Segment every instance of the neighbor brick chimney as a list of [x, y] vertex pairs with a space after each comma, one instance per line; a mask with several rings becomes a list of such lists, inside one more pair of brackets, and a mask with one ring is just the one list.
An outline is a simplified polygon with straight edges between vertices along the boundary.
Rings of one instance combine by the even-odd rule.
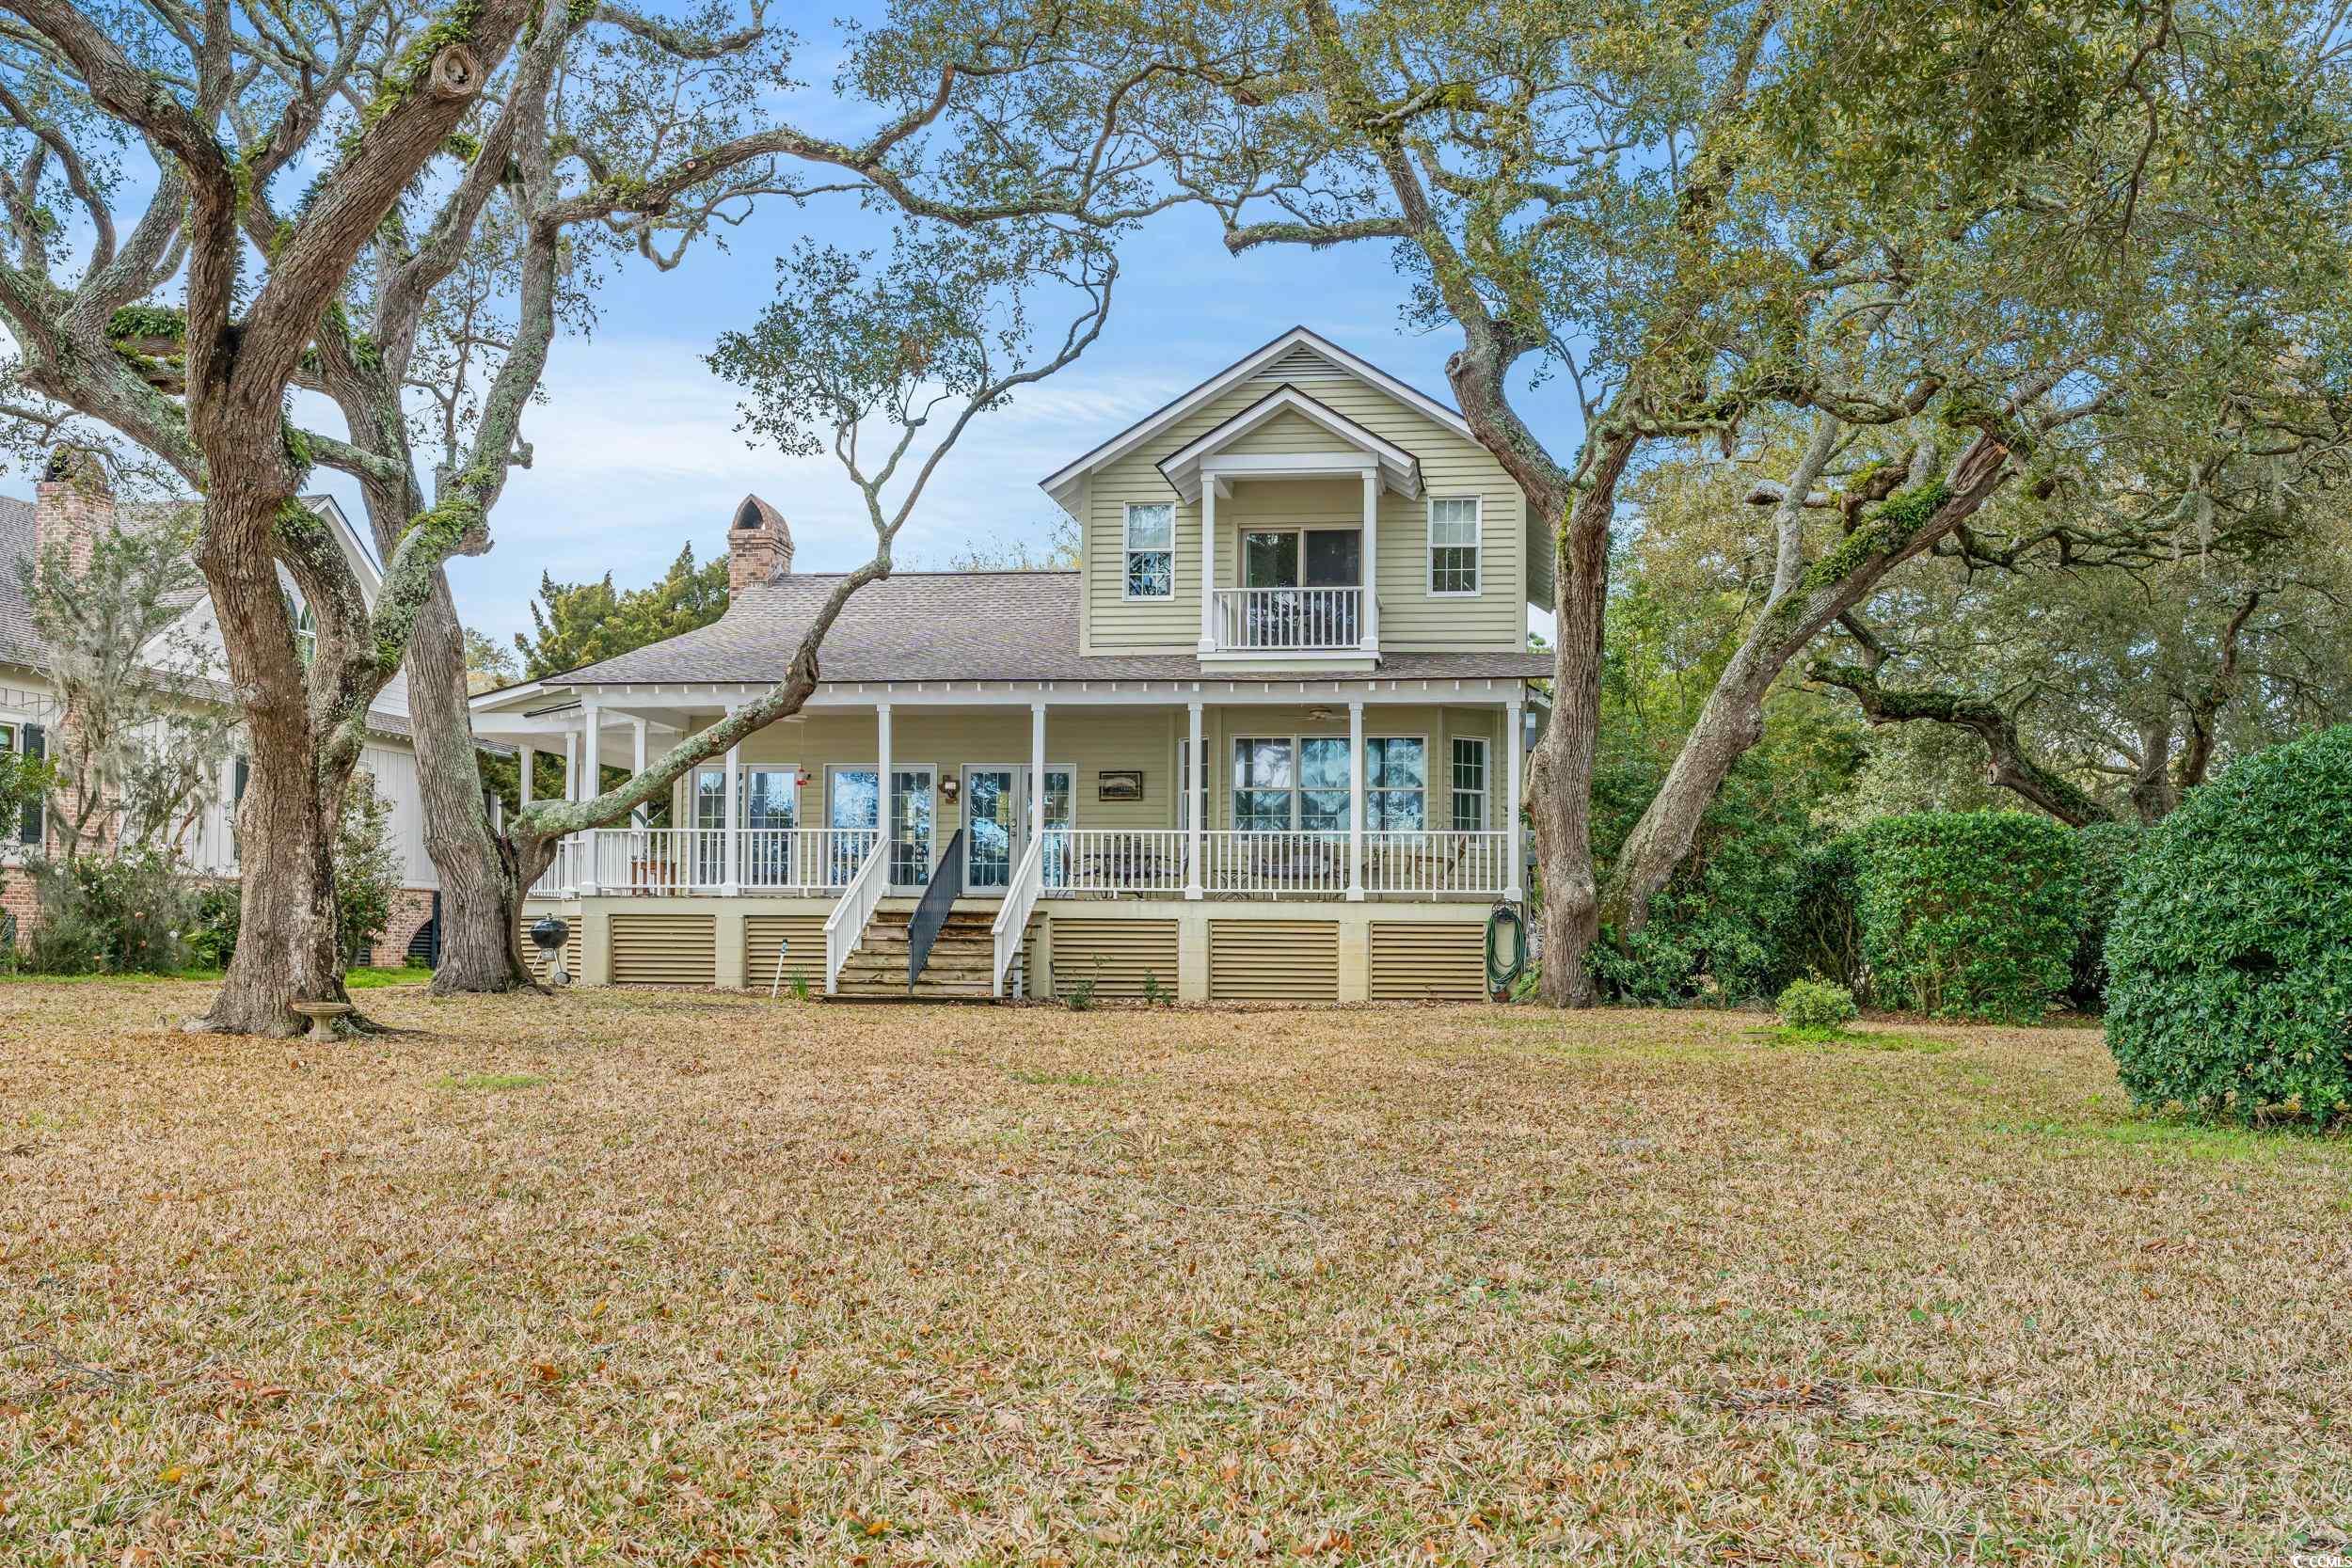
[[36, 490], [35, 537], [37, 552], [45, 552], [53, 544], [64, 546], [72, 572], [78, 576], [88, 570], [99, 533], [115, 526], [117, 510], [103, 465], [96, 453], [83, 447], [61, 445], [52, 450]]
[[746, 587], [767, 584], [790, 572], [795, 548], [787, 524], [774, 508], [755, 495], [747, 495], [739, 506], [728, 533], [730, 595], [741, 593]]

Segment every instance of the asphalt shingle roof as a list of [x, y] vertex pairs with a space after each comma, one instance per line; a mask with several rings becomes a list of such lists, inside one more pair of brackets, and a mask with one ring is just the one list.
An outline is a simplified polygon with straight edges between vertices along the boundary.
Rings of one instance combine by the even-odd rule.
[[[1332, 679], [1335, 672], [1306, 665], [1295, 672], [1239, 673], [1190, 655], [1081, 655], [1078, 645], [1079, 575], [1074, 572], [904, 573], [865, 586], [852, 594], [820, 646], [820, 677], [834, 683], [930, 680]], [[687, 683], [771, 683], [783, 677], [798, 641], [839, 574], [795, 574], [739, 592], [722, 619], [709, 626], [542, 682], [548, 687]], [[1549, 657], [1510, 653], [1395, 653], [1382, 657], [1379, 678], [1544, 678], [1551, 673]]]

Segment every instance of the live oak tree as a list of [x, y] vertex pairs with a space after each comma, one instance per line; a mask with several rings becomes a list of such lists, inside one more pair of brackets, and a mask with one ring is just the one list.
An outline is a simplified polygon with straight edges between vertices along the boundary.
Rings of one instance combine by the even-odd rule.
[[[1133, 66], [1050, 7], [962, 8], [924, 26], [865, 33], [840, 85], [873, 109], [859, 138], [838, 141], [768, 118], [787, 78], [788, 36], [710, 7], [674, 20], [613, 3], [463, 0], [442, 10], [399, 1], [188, 9], [156, 0], [98, 9], [23, 0], [1, 40], [0, 316], [18, 344], [5, 413], [42, 436], [84, 425], [113, 434], [204, 499], [199, 547], [250, 739], [243, 941], [206, 1028], [285, 1033], [291, 1001], [341, 999], [329, 848], [370, 701], [406, 661], [428, 833], [445, 895], [444, 989], [496, 989], [522, 979], [511, 935], [520, 886], [514, 848], [492, 836], [475, 780], [460, 639], [441, 566], [451, 555], [481, 552], [510, 471], [532, 458], [521, 427], [562, 320], [578, 321], [590, 273], [624, 252], [661, 266], [759, 198], [843, 192], [971, 224], [1061, 211], [1114, 222], [1137, 164], [1117, 123]], [[373, 609], [325, 528], [296, 499], [314, 463], [356, 476], [388, 571]], [[317, 657], [297, 656], [281, 570], [318, 620]], [[320, 395], [341, 415], [341, 435], [287, 417], [296, 389]]]
[[[1387, 240], [1415, 284], [1409, 315], [1462, 334], [1447, 374], [1471, 429], [1513, 476], [1554, 535], [1555, 715], [1530, 771], [1531, 814], [1544, 870], [1545, 997], [1561, 1003], [1591, 997], [1582, 958], [1603, 925], [1637, 927], [1730, 766], [1759, 734], [1762, 698], [1788, 662], [1890, 570], [1946, 538], [2032, 466], [2057, 432], [2124, 389], [2217, 377], [2258, 381], [2342, 276], [2335, 157], [2336, 40], [2328, 15], [2060, 8], [2046, 14], [1899, 1], [1859, 8], [1775, 0], [1629, 13], [1607, 6], [1310, 1], [1235, 13], [1186, 59], [1225, 108], [1179, 170], [1226, 218], [1228, 246]], [[1735, 447], [1748, 422], [1777, 412], [1811, 421], [1775, 510], [1772, 595], [1604, 888], [1595, 886], [1588, 840], [1608, 552], [1621, 485], [1661, 444], [1706, 438]], [[1574, 449], [1554, 451], [1517, 407], [1539, 383], [1529, 368], [1567, 384], [1582, 429]], [[1818, 518], [1805, 501], [1873, 426], [1907, 432], [1853, 481]]]
[[[434, 499], [473, 473], [531, 455], [514, 428], [559, 336], [593, 322], [596, 279], [623, 264], [673, 268], [691, 245], [743, 223], [755, 201], [846, 197], [961, 225], [1019, 220], [1050, 211], [1113, 227], [1142, 189], [1120, 119], [1135, 68], [1126, 54], [1087, 44], [1059, 8], [1010, 4], [898, 17], [857, 36], [836, 85], [842, 119], [870, 128], [849, 141], [771, 117], [767, 104], [789, 87], [793, 36], [768, 24], [756, 6], [744, 21], [713, 5], [667, 20], [605, 6], [577, 8], [519, 53], [508, 111], [483, 134], [485, 153], [504, 150], [503, 172], [482, 184], [462, 242], [405, 250], [396, 229], [380, 242], [393, 269], [362, 269], [352, 315], [366, 324], [360, 353], [331, 360], [326, 382], [365, 460], [355, 466], [380, 538], [413, 514], [424, 495], [413, 445], [434, 453]], [[493, 834], [483, 809], [446, 588], [427, 607], [409, 665], [430, 846], [442, 879], [444, 942], [437, 990], [495, 990], [529, 983], [514, 949], [518, 902], [517, 842]], [[426, 407], [405, 430], [397, 414], [405, 392], [422, 395]]]
[[975, 233], [942, 225], [914, 225], [900, 233], [886, 259], [805, 242], [778, 261], [778, 295], [749, 328], [724, 335], [709, 359], [713, 369], [742, 390], [741, 429], [790, 454], [831, 451], [859, 495], [874, 540], [871, 556], [835, 579], [790, 651], [784, 677], [708, 728], [689, 736], [649, 766], [581, 801], [542, 803], [515, 819], [508, 834], [525, 886], [547, 867], [563, 834], [611, 824], [636, 809], [666, 800], [671, 785], [693, 766], [803, 707], [819, 681], [821, 641], [854, 592], [892, 572], [894, 546], [939, 467], [972, 422], [1073, 363], [1099, 338], [1106, 321], [1117, 274], [1115, 253], [1094, 226], [1039, 218]]

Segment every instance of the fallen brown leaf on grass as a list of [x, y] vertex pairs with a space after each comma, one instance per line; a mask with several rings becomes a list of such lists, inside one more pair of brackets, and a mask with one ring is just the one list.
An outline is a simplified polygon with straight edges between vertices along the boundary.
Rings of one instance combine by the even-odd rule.
[[469, 1002], [380, 991], [370, 1006], [407, 1030], [289, 1066], [282, 1049], [156, 1029], [151, 995], [16, 984], [0, 1002], [0, 1562], [679, 1562], [1410, 1561], [2269, 1562], [2352, 1519], [2352, 1307], [2345, 1144], [2159, 1129], [2121, 1119], [2111, 1067], [2091, 1032], [1931, 1031], [1947, 1051], [1772, 1050], [1737, 1015], [1466, 1008], [1225, 1013], [831, 1007], [618, 990]]

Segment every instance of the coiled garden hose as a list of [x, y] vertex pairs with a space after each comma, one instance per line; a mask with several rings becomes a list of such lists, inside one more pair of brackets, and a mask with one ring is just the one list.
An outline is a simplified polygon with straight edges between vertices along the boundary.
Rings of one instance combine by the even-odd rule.
[[[1525, 972], [1527, 959], [1527, 934], [1523, 917], [1517, 905], [1499, 900], [1491, 909], [1486, 925], [1485, 943], [1486, 971], [1489, 996], [1496, 1002], [1509, 1002], [1512, 989]], [[1507, 961], [1499, 956], [1498, 932], [1507, 923], [1511, 929], [1510, 948]]]

